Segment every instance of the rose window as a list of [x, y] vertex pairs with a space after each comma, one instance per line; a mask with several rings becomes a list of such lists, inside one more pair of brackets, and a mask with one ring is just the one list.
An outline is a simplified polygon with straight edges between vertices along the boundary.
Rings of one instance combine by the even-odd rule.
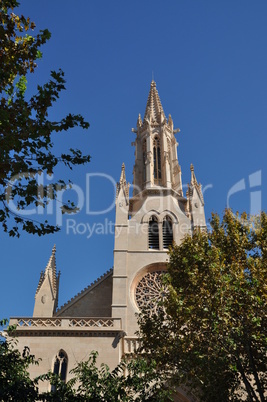
[[163, 299], [167, 292], [167, 286], [162, 284], [162, 277], [165, 273], [165, 271], [154, 271], [152, 272], [148, 272], [139, 282], [135, 290], [135, 298], [137, 306], [141, 309], [149, 309], [152, 313], [156, 313], [158, 308], [158, 302]]

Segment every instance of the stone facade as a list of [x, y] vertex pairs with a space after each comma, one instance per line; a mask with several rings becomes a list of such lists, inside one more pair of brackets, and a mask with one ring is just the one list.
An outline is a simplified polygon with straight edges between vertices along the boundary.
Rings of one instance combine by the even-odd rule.
[[[67, 375], [77, 362], [86, 359], [92, 350], [99, 351], [99, 361], [107, 363], [112, 369], [118, 364], [122, 356], [133, 352], [139, 344], [135, 335], [137, 328], [136, 314], [146, 302], [153, 308], [153, 300], [159, 296], [161, 291], [159, 284], [161, 272], [166, 270], [168, 246], [173, 242], [179, 244], [185, 235], [192, 232], [195, 227], [205, 228], [204, 202], [200, 184], [197, 182], [193, 165], [191, 165], [191, 179], [185, 197], [183, 193], [181, 170], [177, 155], [178, 144], [175, 137], [179, 130], [174, 128], [171, 116], [166, 119], [155, 84], [152, 80], [143, 121], [139, 115], [136, 128], [131, 130], [136, 134], [133, 191], [133, 197], [129, 197], [129, 185], [126, 180], [125, 167], [123, 163], [120, 179], [117, 185], [114, 260], [114, 267], [63, 306], [57, 310], [59, 275], [56, 270], [55, 246], [45, 271], [41, 275], [35, 298], [33, 318], [12, 318], [11, 324], [17, 323], [17, 334], [21, 348], [27, 344], [35, 356], [42, 358], [41, 364], [32, 369], [33, 376], [52, 370], [58, 353], [62, 351], [67, 362]], [[181, 389], [177, 394], [177, 401], [193, 401]]]

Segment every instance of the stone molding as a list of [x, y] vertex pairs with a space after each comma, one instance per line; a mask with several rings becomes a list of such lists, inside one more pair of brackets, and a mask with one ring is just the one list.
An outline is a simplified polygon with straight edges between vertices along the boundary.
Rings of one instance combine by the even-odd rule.
[[10, 326], [16, 326], [12, 334], [12, 335], [19, 336], [116, 336], [118, 332], [122, 332], [121, 318], [85, 317], [66, 317], [62, 318], [58, 317], [49, 318], [39, 317], [12, 317], [10, 320]]

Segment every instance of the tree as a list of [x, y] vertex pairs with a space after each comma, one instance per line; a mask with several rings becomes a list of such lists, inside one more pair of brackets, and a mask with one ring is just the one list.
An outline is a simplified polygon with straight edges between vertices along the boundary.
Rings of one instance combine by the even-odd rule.
[[[71, 371], [72, 377], [69, 381], [65, 382], [61, 380], [59, 376], [50, 372], [33, 379], [30, 378], [28, 371], [30, 365], [39, 363], [26, 347], [22, 354], [16, 349], [16, 340], [11, 336], [15, 328], [9, 327], [5, 336], [8, 335], [8, 339], [0, 339], [0, 402], [7, 402], [11, 401], [20, 402], [33, 402], [37, 401], [48, 402], [116, 402], [119, 400], [123, 402], [164, 402], [170, 400], [170, 391], [164, 388], [165, 380], [163, 376], [158, 375], [156, 364], [154, 360], [145, 358], [142, 356], [134, 356], [129, 360], [123, 360], [112, 372], [107, 365], [103, 364], [98, 368], [97, 365], [97, 352], [91, 352], [88, 361], [79, 362], [75, 368]], [[46, 392], [40, 393], [38, 387], [39, 381], [46, 381], [52, 385], [52, 389]], [[6, 324], [6, 320], [1, 320], [0, 326]]]
[[52, 375], [51, 373], [43, 377], [43, 379], [49, 379], [54, 387], [54, 391], [45, 393], [39, 396], [40, 400], [47, 402], [65, 401], [68, 402], [117, 402], [118, 400], [122, 402], [165, 402], [170, 400], [170, 391], [165, 388], [164, 383], [164, 378], [158, 374], [155, 362], [151, 359], [147, 359], [141, 356], [135, 356], [129, 361], [123, 360], [112, 372], [107, 365], [103, 364], [98, 369], [97, 364], [97, 352], [92, 352], [87, 361], [78, 363], [76, 367], [70, 372], [75, 376], [66, 383], [66, 384], [60, 380], [58, 376]]
[[142, 312], [139, 321], [144, 350], [149, 351], [161, 369], [170, 375], [175, 384], [183, 384], [200, 395], [200, 401], [265, 401], [267, 380], [266, 365], [267, 330], [266, 326], [267, 278], [267, 215], [263, 212], [258, 218], [251, 219], [245, 214], [235, 216], [230, 210], [226, 210], [222, 220], [215, 213], [211, 220], [211, 230], [207, 232], [196, 230], [192, 236], [187, 236], [180, 246], [175, 245], [170, 251], [170, 259], [165, 280], [170, 290], [160, 304], [158, 313], [150, 316], [148, 312]]
[[[52, 134], [60, 133], [76, 126], [86, 129], [90, 126], [81, 115], [70, 114], [58, 121], [50, 121], [48, 117], [50, 108], [59, 97], [61, 91], [65, 89], [65, 82], [63, 70], [52, 71], [50, 80], [43, 85], [38, 85], [36, 94], [26, 99], [27, 79], [28, 75], [34, 72], [37, 66], [36, 62], [42, 55], [40, 47], [50, 39], [50, 33], [46, 28], [33, 36], [28, 33], [35, 30], [35, 24], [23, 16], [16, 15], [12, 10], [20, 4], [15, 0], [0, 0], [0, 151], [0, 221], [5, 232], [12, 236], [19, 236], [21, 230], [42, 235], [60, 230], [57, 226], [50, 225], [47, 221], [43, 222], [36, 222], [28, 218], [23, 218], [19, 213], [32, 205], [45, 207], [51, 199], [57, 198], [57, 191], [64, 189], [67, 185], [64, 180], [58, 180], [47, 187], [38, 184], [38, 175], [45, 173], [51, 175], [60, 163], [72, 169], [74, 165], [86, 164], [90, 159], [90, 155], [83, 155], [80, 150], [71, 148], [68, 153], [54, 154]], [[71, 203], [62, 206], [63, 212], [75, 210], [75, 206]], [[17, 209], [10, 208], [10, 201], [15, 204]]]
[[[28, 372], [28, 368], [32, 364], [38, 363], [30, 353], [28, 348], [25, 348], [22, 355], [20, 353], [16, 348], [15, 341], [11, 338], [8, 340], [0, 338], [0, 402], [8, 402], [12, 401], [21, 402], [28, 401], [26, 402], [36, 401], [38, 393], [37, 382], [31, 379]], [[0, 320], [0, 326], [1, 326], [6, 324], [6, 320]]]

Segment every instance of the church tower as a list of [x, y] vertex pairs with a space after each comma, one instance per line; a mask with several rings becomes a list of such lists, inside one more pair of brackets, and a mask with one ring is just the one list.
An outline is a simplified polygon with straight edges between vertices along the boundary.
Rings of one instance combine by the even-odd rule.
[[160, 297], [160, 273], [166, 269], [168, 247], [174, 242], [178, 245], [186, 234], [190, 234], [195, 227], [205, 227], [204, 202], [200, 184], [196, 180], [193, 165], [191, 165], [191, 180], [184, 198], [183, 191], [181, 169], [178, 161], [177, 152], [178, 143], [174, 135], [181, 130], [174, 128], [173, 121], [170, 115], [166, 118], [155, 83], [152, 80], [143, 120], [140, 113], [137, 122], [137, 127], [131, 130], [137, 135], [134, 142], [135, 150], [135, 157], [133, 185], [133, 196], [129, 200], [129, 185], [126, 180], [124, 163], [122, 167], [120, 180], [117, 186], [114, 257], [112, 311], [112, 317], [121, 317], [126, 336], [132, 337], [138, 328], [135, 315], [143, 306], [148, 305], [153, 309], [155, 298]]
[[[155, 83], [152, 81], [143, 120], [139, 114], [136, 128], [132, 129], [135, 134], [135, 158], [132, 196], [130, 196], [130, 186], [126, 179], [126, 166], [122, 164], [120, 179], [117, 185], [116, 204], [114, 259], [114, 267], [105, 273], [59, 308], [57, 308], [59, 281], [59, 274], [56, 269], [55, 246], [45, 270], [41, 274], [35, 297], [35, 303], [33, 317], [13, 317], [9, 323], [16, 326], [15, 333], [19, 340], [19, 346], [22, 351], [26, 344], [37, 358], [41, 358], [40, 365], [31, 367], [31, 376], [36, 377], [50, 371], [62, 374], [65, 381], [71, 377], [71, 371], [79, 362], [87, 359], [91, 351], [96, 350], [99, 354], [98, 362], [108, 364], [112, 370], [120, 362], [122, 357], [135, 351], [138, 340], [135, 333], [138, 329], [136, 315], [143, 307], [147, 307], [152, 311], [156, 309], [155, 300], [161, 297], [162, 287], [161, 278], [162, 272], [166, 271], [168, 256], [168, 247], [174, 243], [179, 244], [186, 234], [191, 234], [195, 227], [205, 228], [204, 202], [201, 186], [197, 181], [193, 165], [191, 165], [191, 179], [184, 196], [182, 181], [181, 168], [178, 161], [177, 150], [178, 145], [175, 135], [179, 130], [174, 128], [171, 116], [166, 118]], [[41, 391], [49, 390], [49, 383], [43, 383], [39, 386]], [[181, 400], [190, 401], [180, 390]]]
[[177, 156], [177, 149], [178, 143], [173, 135], [181, 130], [178, 129], [174, 130], [171, 115], [166, 119], [156, 87], [156, 83], [152, 80], [143, 122], [140, 113], [137, 122], [137, 128], [131, 130], [136, 134], [135, 149], [134, 184], [134, 195], [145, 189], [149, 189], [155, 187], [161, 187], [175, 190], [179, 195], [183, 195], [181, 176], [181, 170]]

